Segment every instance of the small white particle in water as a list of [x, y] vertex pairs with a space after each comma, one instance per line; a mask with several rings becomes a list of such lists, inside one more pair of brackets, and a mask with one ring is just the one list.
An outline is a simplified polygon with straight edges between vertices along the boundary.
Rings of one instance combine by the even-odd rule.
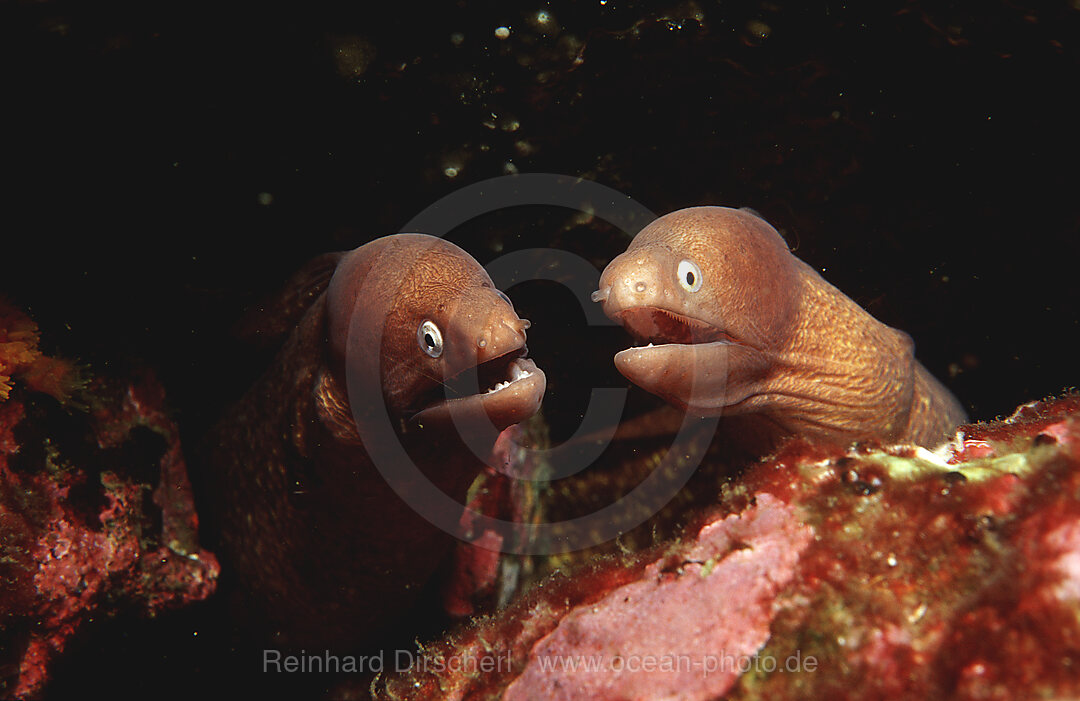
[[459, 32], [451, 33], [450, 39], [451, 43], [455, 46], [460, 46], [464, 41], [465, 37], [463, 33]]
[[514, 163], [507, 161], [503, 167], [503, 172], [507, 174], [515, 174], [519, 172], [517, 167]]
[[457, 176], [459, 172], [459, 168], [452, 166], [447, 166], [444, 170], [445, 176], [449, 178], [453, 178]]
[[267, 192], [260, 192], [257, 196], [257, 200], [260, 205], [265, 206], [269, 206], [273, 201], [273, 197], [271, 193]]
[[502, 40], [507, 39], [510, 35], [511, 31], [509, 27], [504, 26], [500, 26], [495, 29], [495, 36]]
[[550, 14], [546, 11], [540, 10], [536, 16], [536, 20], [539, 24], [543, 25], [549, 23], [551, 18]]

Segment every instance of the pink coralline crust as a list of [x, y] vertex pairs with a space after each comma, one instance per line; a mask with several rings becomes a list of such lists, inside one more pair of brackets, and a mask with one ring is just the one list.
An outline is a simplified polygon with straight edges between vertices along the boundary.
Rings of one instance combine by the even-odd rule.
[[[425, 644], [417, 658], [419, 662], [403, 673], [382, 677], [373, 696], [379, 699], [420, 699], [473, 700], [497, 698], [506, 686], [522, 669], [535, 642], [555, 628], [563, 617], [576, 608], [591, 605], [607, 592], [638, 579], [648, 563], [656, 559], [656, 552], [618, 560], [611, 557], [601, 558], [570, 578], [560, 571], [541, 582], [501, 614], [476, 620], [441, 640]], [[495, 668], [483, 674], [446, 673], [450, 660], [481, 663], [489, 659]]]
[[[35, 698], [43, 692], [52, 660], [63, 651], [70, 637], [87, 621], [123, 609], [135, 609], [149, 615], [207, 597], [215, 590], [219, 567], [215, 558], [192, 541], [197, 523], [176, 428], [162, 411], [164, 397], [152, 376], [145, 375], [116, 391], [106, 384], [97, 384], [92, 395], [97, 444], [85, 447], [89, 452], [105, 446], [123, 446], [134, 426], [147, 426], [166, 439], [155, 497], [161, 509], [162, 533], [153, 532], [154, 515], [146, 511], [144, 495], [154, 487], [127, 475], [131, 466], [116, 463], [115, 470], [89, 473], [66, 463], [62, 451], [47, 465], [12, 464], [11, 458], [21, 449], [12, 430], [24, 420], [25, 406], [16, 394], [0, 405], [0, 545], [3, 556], [0, 573], [10, 585], [0, 592], [0, 638], [4, 643], [4, 667], [10, 671], [0, 677], [0, 697]], [[31, 427], [32, 440], [47, 440], [49, 435], [38, 436]]]
[[535, 644], [523, 673], [508, 687], [504, 699], [512, 701], [531, 699], [709, 699], [725, 693], [738, 677], [740, 661], [750, 659], [768, 639], [775, 594], [792, 579], [800, 554], [812, 538], [812, 530], [798, 524], [790, 508], [764, 493], [757, 497], [757, 505], [740, 514], [705, 525], [684, 552], [657, 560], [646, 567], [642, 579], [617, 588], [591, 606], [578, 608], [562, 619], [556, 629]]
[[151, 373], [146, 372], [129, 384], [119, 396], [114, 393], [110, 401], [99, 402], [94, 409], [95, 430], [99, 446], [104, 449], [116, 446], [124, 442], [135, 428], [146, 427], [166, 440], [167, 449], [160, 462], [161, 477], [153, 494], [153, 501], [162, 511], [162, 542], [180, 553], [198, 552], [197, 540], [198, 520], [180, 442], [178, 427], [167, 414], [164, 389]]
[[[987, 699], [1013, 699], [1019, 690], [1060, 698], [1080, 695], [1080, 672], [1074, 671], [1072, 662], [1080, 656], [1080, 505], [1075, 495], [1080, 494], [1080, 457], [1074, 449], [1071, 463], [1051, 466], [1055, 476], [1054, 485], [1034, 485], [1032, 500], [1039, 500], [1038, 508], [1028, 508], [1008, 527], [1005, 542], [1014, 554], [1004, 562], [995, 587], [985, 587], [956, 620], [951, 635], [943, 644], [942, 651], [953, 651], [940, 657], [944, 679], [955, 686], [953, 693], [958, 698]], [[1072, 430], [1073, 446], [1080, 432]]]
[[1045, 552], [1046, 571], [1052, 580], [1059, 578], [1052, 590], [1056, 599], [1062, 603], [1080, 602], [1080, 516], [1071, 520], [1064, 521], [1037, 541]]
[[1056, 399], [1031, 402], [1021, 406], [1009, 417], [1002, 421], [975, 424], [961, 427], [957, 435], [957, 445], [949, 459], [949, 463], [956, 464], [1008, 452], [1015, 439], [1030, 438], [1041, 434], [1051, 438], [1059, 438], [1063, 441], [1066, 436], [1072, 435], [1075, 441], [1075, 431], [1068, 430], [1066, 418], [1080, 414], [1080, 393]]
[[[792, 498], [821, 537], [803, 555], [798, 573], [787, 593], [806, 605], [789, 608], [777, 618], [770, 643], [761, 653], [780, 658], [796, 651], [816, 657], [821, 667], [814, 675], [745, 675], [727, 698], [832, 698], [1005, 699], [1023, 696], [1074, 697], [1080, 692], [1080, 676], [1071, 663], [1080, 653], [1080, 603], [1075, 596], [1080, 555], [1080, 424], [1075, 397], [1026, 406], [1007, 421], [963, 427], [947, 461], [956, 471], [927, 465], [915, 454], [910, 464], [894, 460], [904, 449], [858, 450], [817, 463], [789, 463], [786, 470], [802, 488], [792, 490]], [[741, 488], [751, 492], [777, 479], [767, 464], [750, 472]]]
[[91, 605], [100, 595], [112, 573], [125, 571], [134, 565], [139, 553], [138, 538], [123, 523], [132, 499], [138, 496], [130, 484], [116, 485], [119, 489], [107, 490], [110, 505], [101, 514], [111, 516], [101, 522], [107, 526], [98, 532], [72, 520], [65, 507], [68, 496], [68, 486], [59, 486], [45, 478], [23, 482], [23, 489], [50, 495], [47, 523], [29, 557], [39, 566], [33, 580], [38, 600], [39, 618], [45, 629], [58, 630], [75, 622], [80, 611]]
[[[520, 699], [524, 698], [945, 699], [1080, 698], [1080, 410], [1080, 398], [1071, 397], [1026, 405], [1005, 421], [964, 426], [953, 443], [932, 455], [909, 446], [862, 445], [846, 450], [792, 441], [724, 488], [715, 507], [700, 515], [682, 538], [662, 549], [602, 560], [569, 575], [557, 575], [496, 616], [475, 621], [445, 639], [425, 645], [425, 658], [504, 659], [509, 663], [490, 672], [421, 667], [381, 679], [376, 698]], [[705, 677], [660, 673], [663, 654], [700, 653], [721, 648], [730, 656], [757, 654], [746, 673]], [[590, 673], [566, 673], [566, 654], [579, 661], [598, 660]], [[637, 663], [652, 654], [654, 670], [626, 671], [632, 655]], [[712, 541], [710, 528], [723, 533], [730, 545]], [[623, 672], [602, 667], [618, 655]], [[761, 531], [734, 532], [759, 523]], [[806, 542], [794, 534], [813, 532]]]

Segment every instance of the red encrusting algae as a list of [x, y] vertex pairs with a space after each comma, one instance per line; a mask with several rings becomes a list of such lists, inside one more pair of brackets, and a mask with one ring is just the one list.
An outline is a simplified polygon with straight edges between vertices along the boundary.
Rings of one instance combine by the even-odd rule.
[[[376, 698], [526, 699], [587, 697], [596, 699], [825, 698], [1009, 699], [1022, 696], [1073, 697], [1080, 695], [1080, 453], [1080, 396], [1026, 404], [1007, 420], [961, 427], [955, 439], [935, 452], [909, 446], [860, 445], [846, 451], [794, 440], [723, 488], [717, 502], [668, 546], [629, 556], [607, 558], [571, 575], [556, 574], [498, 615], [477, 620], [443, 640], [427, 645], [411, 670], [378, 680]], [[506, 662], [489, 671], [466, 662], [488, 657]]]
[[[164, 392], [149, 372], [124, 381], [98, 377], [86, 384], [73, 364], [44, 357], [38, 349], [37, 327], [24, 314], [0, 305], [0, 363], [4, 376], [0, 403], [0, 575], [6, 584], [0, 592], [0, 669], [0, 696], [20, 699], [40, 697], [46, 687], [51, 663], [78, 629], [92, 619], [129, 609], [150, 615], [208, 597], [215, 590], [219, 567], [214, 555], [198, 547], [196, 516], [176, 424], [165, 414]], [[148, 481], [138, 475], [146, 453], [127, 449], [141, 427], [163, 438], [156, 479]], [[73, 412], [40, 396], [42, 392], [71, 407], [75, 391], [89, 413]], [[160, 515], [149, 508], [143, 494], [152, 490]], [[63, 413], [63, 423], [49, 421]], [[57, 430], [59, 424], [74, 430]]]

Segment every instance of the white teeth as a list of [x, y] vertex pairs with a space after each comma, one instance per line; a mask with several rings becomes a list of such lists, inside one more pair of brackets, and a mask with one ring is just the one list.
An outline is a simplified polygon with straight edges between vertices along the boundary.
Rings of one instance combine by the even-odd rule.
[[525, 378], [532, 376], [532, 373], [519, 367], [515, 364], [510, 366], [510, 379], [499, 382], [485, 392], [490, 394], [506, 388], [512, 383]]

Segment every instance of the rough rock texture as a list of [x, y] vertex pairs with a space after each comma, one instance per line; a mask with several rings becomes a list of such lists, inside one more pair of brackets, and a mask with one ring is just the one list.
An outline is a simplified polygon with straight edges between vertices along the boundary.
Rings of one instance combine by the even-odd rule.
[[[30, 329], [26, 317], [10, 312], [1, 322], [18, 321], [0, 330], [0, 340], [17, 343], [24, 362], [8, 364], [15, 380], [0, 399], [0, 597], [0, 697], [33, 698], [43, 693], [52, 661], [83, 623], [120, 610], [137, 610], [149, 615], [209, 596], [215, 589], [219, 566], [213, 555], [197, 547], [197, 522], [177, 427], [164, 412], [164, 393], [154, 377], [145, 374], [125, 382], [95, 380], [85, 387], [63, 379], [74, 377], [74, 365], [39, 355], [35, 336], [9, 334], [12, 328]], [[89, 412], [71, 411], [68, 392], [78, 391]], [[66, 409], [52, 399], [30, 390], [43, 391], [66, 403]]]
[[794, 441], [726, 487], [717, 505], [666, 548], [599, 562], [579, 573], [553, 576], [499, 616], [480, 620], [425, 649], [409, 672], [382, 679], [376, 689], [377, 698], [528, 699], [567, 698], [621, 699], [800, 698], [920, 698], [1008, 699], [1022, 696], [1071, 697], [1080, 694], [1080, 415], [1080, 396], [1027, 404], [1004, 421], [962, 427], [954, 441], [934, 452], [903, 446], [857, 446], [845, 452]]
[[667, 698], [706, 699], [725, 692], [738, 676], [737, 665], [720, 665], [724, 656], [750, 657], [768, 640], [772, 606], [778, 590], [790, 582], [799, 557], [812, 538], [812, 530], [799, 524], [790, 509], [765, 493], [754, 508], [703, 526], [688, 549], [650, 563], [637, 581], [618, 587], [590, 606], [575, 608], [532, 648], [524, 672], [508, 687], [504, 699]]

